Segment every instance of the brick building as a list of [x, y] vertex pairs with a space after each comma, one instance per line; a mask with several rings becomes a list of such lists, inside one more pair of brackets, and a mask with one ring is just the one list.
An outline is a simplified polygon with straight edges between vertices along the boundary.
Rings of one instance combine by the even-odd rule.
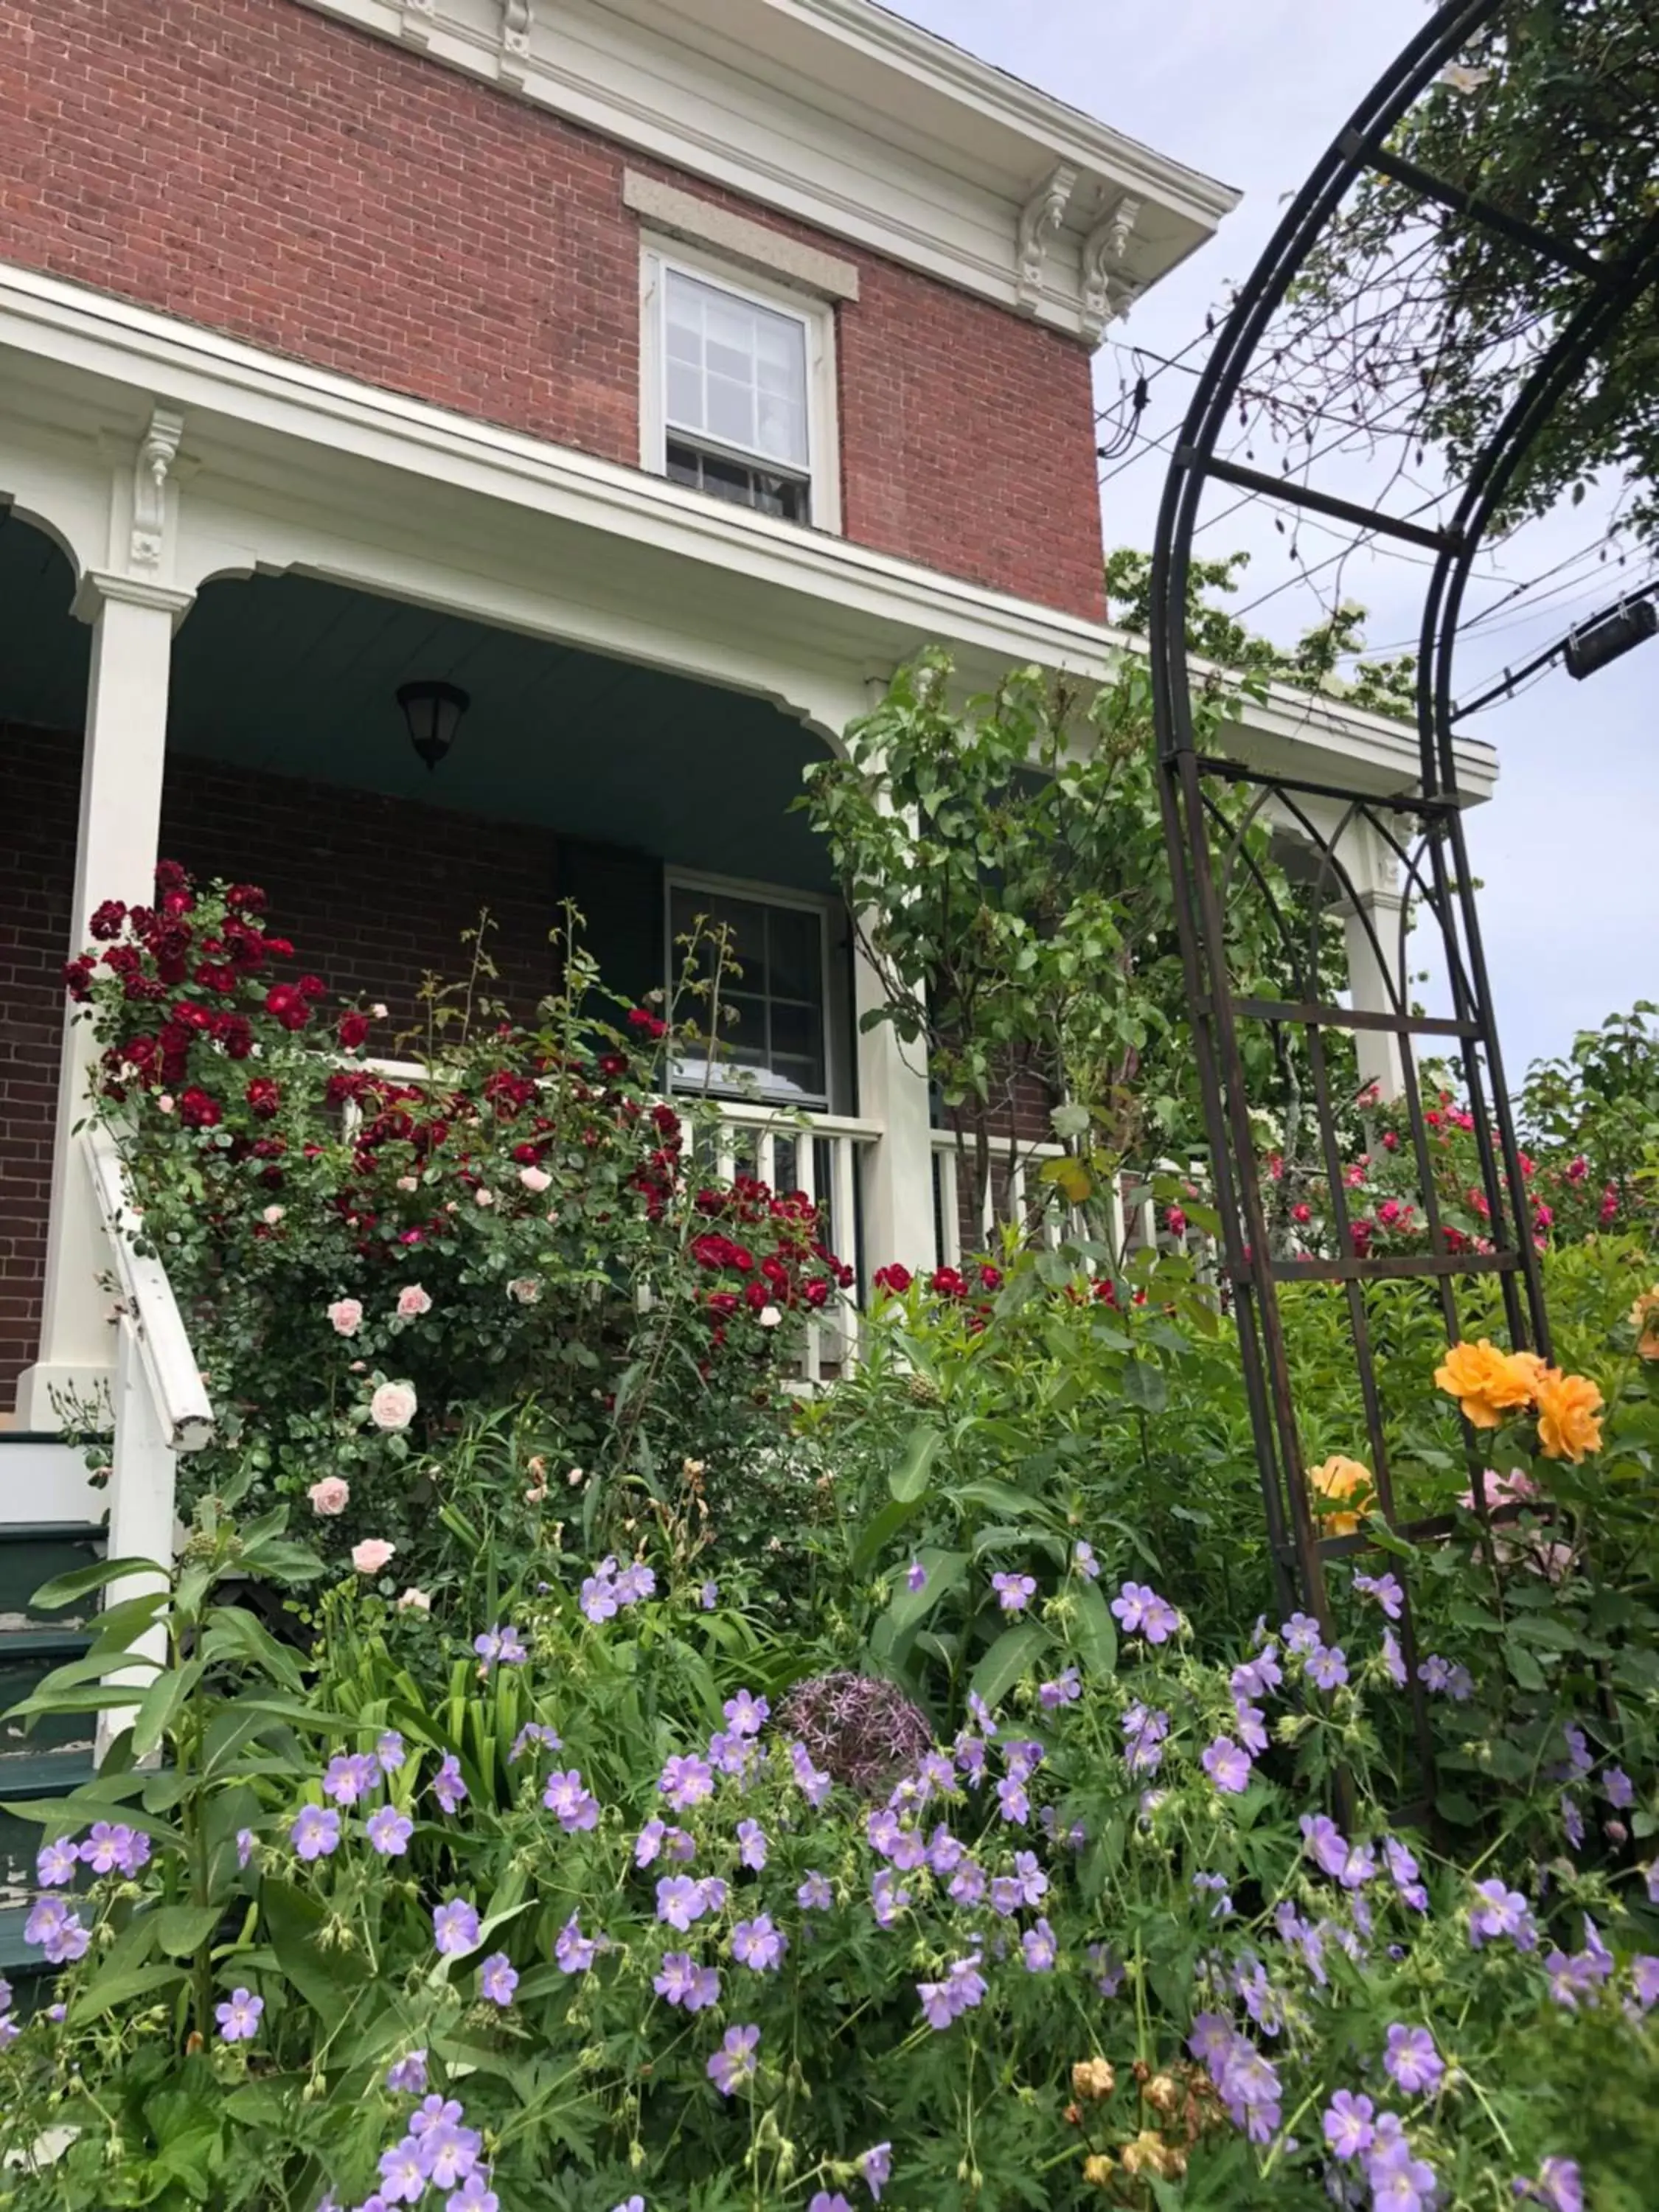
[[[162, 852], [204, 873], [255, 878], [330, 986], [386, 1000], [396, 1018], [487, 902], [507, 991], [530, 1001], [544, 988], [556, 902], [574, 896], [617, 984], [641, 992], [661, 981], [676, 926], [695, 906], [731, 921], [753, 978], [742, 1052], [759, 1099], [817, 1116], [820, 1182], [868, 1267], [931, 1258], [940, 1224], [927, 1083], [884, 1030], [858, 1030], [872, 987], [792, 796], [888, 672], [926, 642], [945, 645], [976, 689], [1016, 661], [1097, 675], [1115, 648], [1103, 587], [1090, 356], [1111, 318], [1206, 239], [1233, 199], [1224, 188], [861, 0], [0, 0], [0, 1400], [30, 1430], [52, 1426], [57, 1393], [108, 1378], [114, 1358], [102, 1233], [74, 1138], [85, 1047], [64, 1025], [58, 973], [99, 900], [143, 897]], [[1311, 765], [1336, 750], [1407, 782], [1415, 750], [1392, 725], [1300, 701], [1262, 709], [1249, 741]], [[431, 772], [415, 757], [400, 690], [445, 684], [466, 702], [447, 757]]]

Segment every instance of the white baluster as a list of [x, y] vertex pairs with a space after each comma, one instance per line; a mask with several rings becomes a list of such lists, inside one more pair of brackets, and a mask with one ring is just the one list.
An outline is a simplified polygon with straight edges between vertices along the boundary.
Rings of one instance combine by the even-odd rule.
[[938, 1264], [942, 1267], [957, 1267], [961, 1258], [958, 1186], [958, 1162], [955, 1145], [934, 1152], [938, 1177], [939, 1219]]

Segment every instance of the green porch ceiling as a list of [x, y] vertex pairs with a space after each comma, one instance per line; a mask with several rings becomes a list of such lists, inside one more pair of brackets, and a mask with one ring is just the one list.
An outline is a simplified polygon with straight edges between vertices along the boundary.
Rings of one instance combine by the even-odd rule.
[[[208, 584], [180, 628], [174, 646], [168, 741], [175, 754], [357, 788], [489, 818], [533, 822], [587, 841], [640, 849], [672, 865], [816, 891], [831, 888], [824, 854], [801, 816], [790, 813], [805, 768], [823, 749], [796, 720], [756, 698], [307, 577], [285, 574]], [[89, 633], [70, 615], [70, 570], [61, 552], [30, 525], [0, 516], [0, 719], [78, 729], [84, 713]], [[465, 688], [472, 701], [448, 757], [430, 774], [413, 752], [394, 694], [410, 678], [445, 678]]]

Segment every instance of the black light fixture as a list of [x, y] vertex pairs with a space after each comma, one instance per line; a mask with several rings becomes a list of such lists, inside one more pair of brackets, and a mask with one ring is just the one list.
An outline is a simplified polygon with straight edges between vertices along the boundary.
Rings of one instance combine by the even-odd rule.
[[470, 704], [470, 696], [458, 686], [442, 680], [417, 680], [401, 684], [395, 696], [404, 713], [412, 745], [431, 772], [448, 752], [460, 720]]
[[1646, 597], [1622, 602], [1619, 606], [1593, 618], [1570, 635], [1564, 647], [1564, 660], [1569, 675], [1580, 681], [1659, 632], [1659, 610], [1652, 599]]

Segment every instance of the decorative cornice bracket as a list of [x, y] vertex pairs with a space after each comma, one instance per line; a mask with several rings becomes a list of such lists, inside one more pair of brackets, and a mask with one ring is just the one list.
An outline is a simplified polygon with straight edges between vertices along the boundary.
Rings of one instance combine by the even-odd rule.
[[1016, 246], [1018, 312], [1035, 315], [1043, 298], [1045, 274], [1050, 247], [1060, 233], [1079, 181], [1079, 172], [1068, 164], [1058, 164], [1022, 209], [1018, 225]]
[[534, 0], [501, 0], [501, 53], [499, 65], [500, 76], [504, 82], [522, 87], [532, 59], [532, 39], [534, 27]]
[[133, 466], [131, 519], [128, 545], [128, 565], [133, 572], [154, 575], [161, 568], [167, 528], [168, 483], [177, 461], [185, 422], [181, 413], [157, 405], [152, 411], [149, 428], [140, 441]]
[[402, 36], [410, 43], [424, 46], [429, 45], [437, 26], [435, 0], [402, 0], [400, 30]]
[[1143, 204], [1139, 197], [1125, 192], [1085, 240], [1082, 255], [1081, 322], [1083, 336], [1091, 345], [1099, 344], [1109, 323], [1127, 313], [1143, 286], [1129, 272], [1128, 258]]

